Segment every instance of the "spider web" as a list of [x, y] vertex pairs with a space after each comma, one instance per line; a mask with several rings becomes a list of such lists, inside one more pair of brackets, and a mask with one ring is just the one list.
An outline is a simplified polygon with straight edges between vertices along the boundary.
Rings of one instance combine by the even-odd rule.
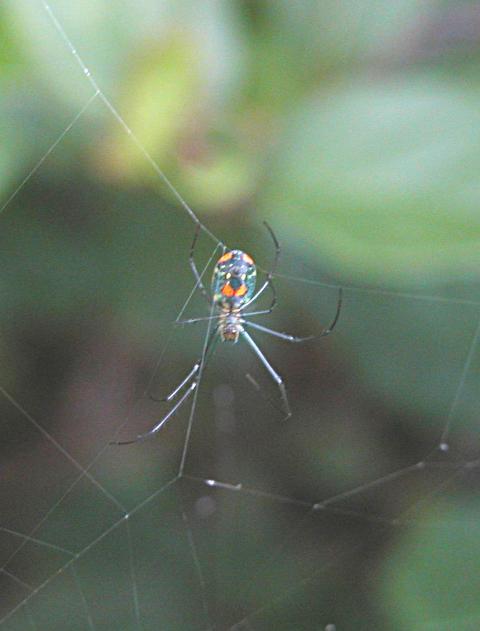
[[[456, 382], [445, 396], [444, 421], [432, 444], [419, 438], [419, 457], [387, 471], [376, 461], [369, 479], [331, 489], [316, 482], [293, 493], [290, 482], [264, 471], [261, 478], [250, 470], [253, 461], [261, 461], [271, 440], [274, 444], [269, 454], [273, 461], [306, 457], [295, 450], [294, 435], [302, 429], [293, 419], [285, 442], [274, 443], [276, 411], [252, 392], [247, 383], [236, 388], [234, 396], [250, 405], [241, 418], [242, 438], [250, 459], [241, 463], [231, 433], [234, 393], [215, 373], [202, 375], [188, 411], [180, 413], [163, 437], [125, 449], [109, 444], [118, 437], [144, 431], [159, 414], [157, 405], [132, 392], [128, 403], [120, 394], [122, 379], [111, 366], [101, 364], [101, 347], [82, 349], [83, 362], [90, 362], [92, 380], [81, 388], [86, 401], [96, 380], [114, 393], [114, 409], [83, 409], [73, 400], [66, 410], [82, 422], [78, 432], [62, 434], [62, 426], [36, 414], [37, 400], [20, 401], [13, 385], [0, 385], [5, 423], [3, 479], [7, 496], [18, 498], [15, 505], [6, 507], [0, 526], [2, 541], [0, 629], [42, 630], [107, 629], [320, 629], [332, 631], [346, 627], [344, 613], [335, 606], [339, 567], [358, 568], [358, 560], [370, 560], [392, 535], [422, 524], [421, 507], [454, 492], [462, 493], [480, 465], [477, 451], [466, 445], [450, 449], [451, 437], [471, 374], [480, 335], [479, 301], [344, 285], [345, 307], [341, 325], [345, 328], [355, 320], [349, 308], [364, 297], [369, 305], [417, 301], [429, 309], [456, 304], [471, 330], [470, 340], [459, 358]], [[5, 230], [13, 230], [22, 217], [12, 206], [38, 173], [85, 120], [91, 107], [100, 107], [115, 120], [172, 195], [192, 228], [197, 224], [212, 243], [201, 266], [201, 277], [209, 273], [211, 263], [224, 246], [223, 241], [204, 225], [156, 163], [96, 81], [47, 1], [39, 0], [50, 24], [81, 72], [88, 90], [81, 106], [60, 128], [57, 137], [0, 208]], [[193, 284], [178, 314], [165, 313], [161, 333], [164, 342], [144, 395], [161, 379], [162, 386], [169, 379], [168, 355], [179, 329], [170, 323], [182, 318], [197, 292]], [[333, 310], [338, 286], [313, 279], [277, 273], [278, 284], [322, 288]], [[8, 459], [9, 445], [19, 452], [28, 475], [22, 477]], [[198, 330], [203, 359], [211, 326]], [[340, 589], [354, 591], [359, 574], [352, 573]], [[369, 628], [369, 618], [360, 616], [357, 628]], [[252, 405], [255, 418], [264, 428], [251, 429]], [[202, 394], [213, 390], [213, 410]], [[330, 340], [322, 346], [329, 350], [335, 342]], [[363, 604], [352, 597], [352, 608]], [[162, 212], [162, 226], [169, 222]]]

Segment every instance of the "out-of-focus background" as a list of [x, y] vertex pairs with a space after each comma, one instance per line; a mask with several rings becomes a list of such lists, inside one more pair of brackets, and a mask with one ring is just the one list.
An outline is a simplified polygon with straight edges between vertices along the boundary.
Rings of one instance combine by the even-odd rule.
[[[480, 628], [479, 355], [476, 336], [480, 315], [480, 3], [438, 1], [289, 1], [50, 0], [51, 16], [41, 0], [5, 0], [0, 6], [0, 493], [0, 631], [277, 630], [473, 631]], [[264, 270], [272, 264], [273, 244], [261, 222], [268, 221], [283, 246], [275, 285], [279, 306], [258, 323], [297, 335], [317, 333], [334, 318], [338, 286], [344, 286], [344, 306], [333, 336], [296, 346], [256, 331], [255, 340], [285, 379], [294, 416], [283, 424], [275, 386], [247, 347], [221, 345], [203, 376], [189, 432], [189, 405], [180, 410], [154, 439], [131, 446], [107, 445], [115, 437], [126, 440], [150, 428], [169, 408], [144, 396], [147, 388], [159, 398], [180, 381], [201, 352], [206, 330], [203, 324], [180, 328], [174, 324], [194, 285], [187, 258], [196, 226], [138, 147], [147, 151], [216, 239], [249, 252]], [[218, 243], [202, 230], [196, 254], [202, 270]], [[103, 93], [97, 94], [61, 36], [63, 28]], [[184, 318], [209, 314], [200, 295], [187, 302]], [[103, 94], [135, 134], [137, 145], [106, 105]], [[260, 392], [244, 377], [252, 374]]]

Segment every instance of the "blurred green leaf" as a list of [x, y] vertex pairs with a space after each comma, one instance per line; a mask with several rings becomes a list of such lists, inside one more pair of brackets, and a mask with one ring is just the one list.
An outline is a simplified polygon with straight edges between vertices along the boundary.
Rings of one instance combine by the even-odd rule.
[[[404, 535], [393, 552], [382, 535], [384, 522], [418, 498], [446, 491], [428, 466], [416, 477], [396, 474], [434, 447], [450, 420], [451, 460], [466, 458], [478, 435], [480, 354], [474, 353], [462, 379], [479, 318], [479, 137], [477, 31], [457, 31], [474, 12], [458, 15], [454, 3], [346, 1], [229, 3], [165, 0], [48, 0], [53, 11], [103, 91], [195, 212], [224, 215], [207, 227], [231, 245], [250, 251], [263, 269], [271, 264], [272, 242], [259, 220], [268, 217], [283, 246], [280, 270], [301, 280], [275, 279], [279, 307], [264, 323], [275, 329], [307, 335], [332, 320], [337, 290], [321, 286], [327, 271], [337, 273], [342, 286], [380, 284], [388, 291], [345, 289], [344, 307], [335, 334], [318, 344], [290, 345], [258, 333], [260, 348], [285, 378], [295, 419], [282, 426], [276, 410], [243, 377], [250, 366], [267, 398], [279, 393], [248, 347], [220, 345], [202, 380], [192, 425], [184, 407], [157, 438], [130, 448], [101, 450], [121, 422], [127, 438], [150, 426], [168, 407], [144, 398], [131, 405], [125, 400], [143, 392], [152, 375], [152, 392], [161, 396], [180, 379], [201, 350], [206, 328], [172, 326], [194, 285], [187, 260], [194, 226], [140, 152], [99, 97], [66, 134], [0, 218], [0, 347], [2, 386], [83, 465], [98, 459], [91, 472], [125, 506], [139, 505], [130, 521], [131, 541], [121, 521], [112, 531], [88, 493], [57, 492], [71, 481], [62, 455], [33, 430], [27, 416], [2, 396], [5, 524], [27, 533], [47, 515], [40, 537], [80, 549], [102, 531], [102, 539], [75, 562], [81, 588], [25, 552], [8, 570], [30, 585], [29, 571], [53, 580], [33, 594], [30, 625], [62, 631], [86, 627], [85, 607], [97, 626], [122, 625], [133, 613], [131, 594], [136, 582], [144, 628], [208, 626], [198, 613], [211, 606], [211, 623], [227, 628], [254, 611], [253, 627], [281, 630], [324, 628], [393, 631], [478, 629], [478, 509], [462, 504], [472, 491], [462, 485], [453, 503]], [[0, 9], [1, 130], [0, 187], [6, 200], [92, 96], [92, 87], [41, 4], [30, 0], [5, 0]], [[187, 450], [186, 472], [194, 478], [182, 480], [182, 497], [157, 495]], [[29, 594], [5, 575], [5, 613]], [[195, 254], [200, 270], [213, 252], [214, 244], [202, 233]], [[183, 317], [207, 314], [201, 295], [194, 296]], [[304, 522], [304, 509], [327, 498], [336, 500]], [[439, 64], [435, 54], [451, 41], [456, 56]], [[7, 560], [18, 545], [4, 535], [2, 551]], [[232, 389], [228, 407], [217, 394], [222, 385]], [[384, 568], [382, 587], [372, 590], [379, 564]], [[207, 482], [212, 476], [233, 486], [215, 489]], [[19, 617], [11, 627], [24, 631], [26, 619]], [[441, 293], [445, 300], [428, 300], [426, 294]], [[172, 581], [180, 560], [185, 572]], [[406, 294], [395, 294], [395, 286], [409, 287]]]
[[[121, 108], [141, 145], [162, 164], [173, 155], [181, 133], [187, 126], [191, 120], [196, 108], [194, 96], [201, 87], [201, 79], [195, 51], [187, 37], [175, 37], [164, 43], [160, 49], [144, 53], [140, 61], [140, 65], [133, 68], [131, 77], [128, 83], [128, 92], [124, 96]], [[144, 155], [140, 152], [122, 127], [112, 121], [113, 142], [103, 141], [99, 148], [102, 162], [108, 161], [112, 175], [121, 179], [134, 177], [139, 170], [144, 171], [149, 167]]]
[[406, 77], [402, 79], [378, 82], [362, 82], [324, 94], [299, 109], [282, 140], [277, 146], [268, 184], [260, 203], [260, 213], [267, 216], [315, 259], [329, 257], [337, 262], [354, 277], [380, 281], [384, 284], [419, 280], [428, 277], [457, 277], [466, 271], [480, 269], [480, 188], [477, 181], [480, 164], [480, 113], [475, 95], [452, 83], [436, 81], [426, 76]]
[[440, 514], [425, 515], [426, 521], [417, 527], [413, 526], [386, 558], [379, 597], [393, 617], [397, 631], [444, 631], [451, 629], [457, 631], [476, 631], [480, 626], [480, 512], [478, 504], [446, 504]]

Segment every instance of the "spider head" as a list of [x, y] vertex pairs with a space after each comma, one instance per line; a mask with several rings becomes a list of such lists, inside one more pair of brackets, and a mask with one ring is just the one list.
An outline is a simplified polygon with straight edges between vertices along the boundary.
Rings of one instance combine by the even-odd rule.
[[221, 317], [219, 329], [220, 334], [222, 341], [228, 341], [226, 342], [236, 343], [243, 328], [241, 323], [239, 313], [226, 313]]
[[235, 343], [238, 341], [240, 332], [238, 327], [226, 325], [221, 331], [222, 342], [223, 340], [228, 342]]

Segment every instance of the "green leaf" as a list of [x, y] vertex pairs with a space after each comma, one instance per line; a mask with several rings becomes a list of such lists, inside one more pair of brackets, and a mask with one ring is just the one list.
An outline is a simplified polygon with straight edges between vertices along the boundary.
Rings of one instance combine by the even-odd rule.
[[407, 77], [386, 82], [351, 85], [320, 96], [305, 104], [293, 118], [283, 139], [277, 149], [266, 192], [260, 205], [261, 216], [268, 214], [275, 225], [303, 247], [314, 260], [328, 256], [354, 277], [382, 281], [382, 285], [433, 278], [457, 277], [480, 266], [480, 187], [477, 182], [480, 163], [480, 111], [477, 106], [478, 97], [452, 82], [433, 80], [423, 76]]
[[409, 631], [446, 631], [452, 629], [456, 631], [476, 631], [480, 626], [480, 505], [476, 504], [445, 505], [440, 513], [427, 514], [426, 519], [422, 524], [409, 530], [387, 557], [380, 586], [379, 598], [395, 621], [394, 629]]

